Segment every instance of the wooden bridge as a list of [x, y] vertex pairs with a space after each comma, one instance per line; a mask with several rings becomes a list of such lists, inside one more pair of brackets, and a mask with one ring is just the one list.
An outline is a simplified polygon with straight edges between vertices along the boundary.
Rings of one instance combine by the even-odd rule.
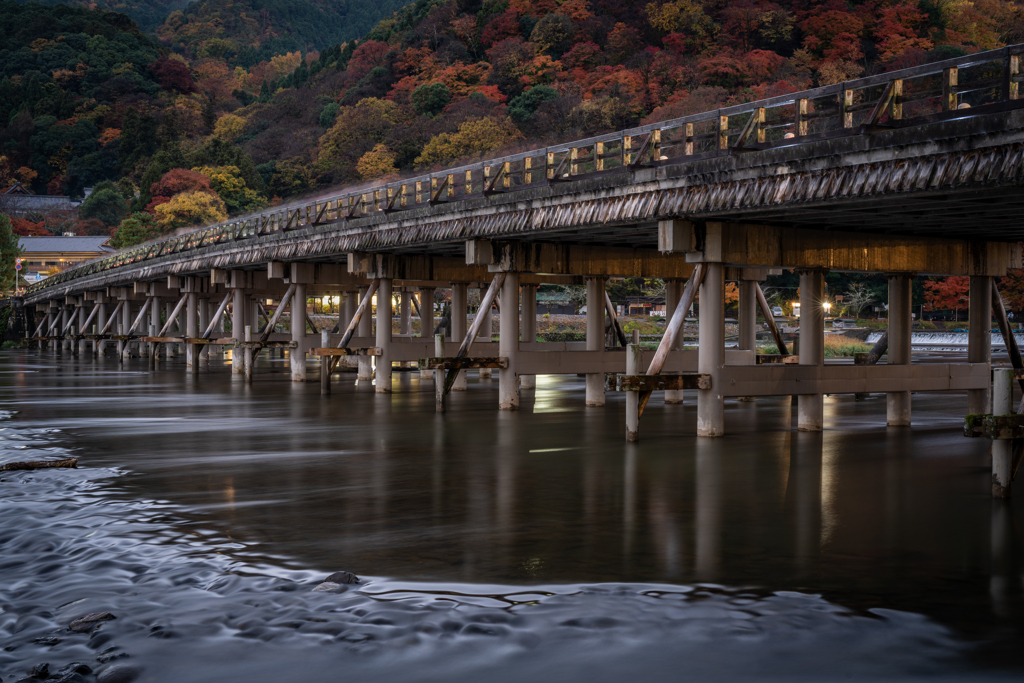
[[[134, 247], [64, 271], [29, 289], [25, 300], [36, 307], [35, 339], [54, 348], [148, 354], [152, 360], [183, 345], [191, 369], [225, 346], [233, 347], [232, 371], [245, 374], [262, 348], [288, 347], [294, 381], [305, 381], [307, 352], [319, 351], [328, 389], [331, 371], [341, 362], [358, 363], [360, 379], [374, 376], [377, 392], [390, 392], [393, 363], [421, 363], [422, 373], [448, 373], [438, 392], [464, 389], [466, 368], [499, 374], [499, 408], [514, 410], [536, 374], [587, 374], [587, 405], [604, 404], [606, 375], [626, 373], [610, 386], [628, 389], [627, 436], [638, 438], [638, 418], [652, 391], [665, 391], [666, 402], [681, 401], [685, 389], [698, 392], [697, 431], [702, 437], [723, 435], [725, 398], [797, 394], [800, 430], [822, 429], [823, 393], [885, 391], [888, 425], [910, 424], [910, 391], [966, 390], [971, 414], [988, 412], [993, 278], [1021, 265], [1024, 159], [1024, 100], [1019, 98], [1021, 44], [750, 103], [292, 204]], [[868, 366], [825, 365], [823, 355], [823, 275], [831, 269], [889, 275], [888, 364]], [[922, 274], [970, 276], [971, 332], [967, 363], [911, 365], [911, 279]], [[657, 353], [606, 344], [605, 327], [614, 314], [604, 293], [607, 277], [665, 278], [670, 322]], [[757, 311], [775, 327], [757, 283], [781, 267], [800, 272], [801, 346], [796, 362], [761, 363], [754, 346]], [[544, 282], [587, 283], [587, 341], [575, 345], [536, 342], [536, 287]], [[320, 338], [303, 330], [307, 296], [341, 296], [345, 302], [335, 332]], [[436, 288], [452, 288], [451, 342], [461, 344], [454, 356], [435, 346], [432, 304]], [[739, 348], [724, 349], [724, 286], [727, 279], [740, 282]], [[682, 351], [679, 329], [700, 292], [699, 350]], [[498, 343], [477, 336], [499, 294], [502, 307]], [[400, 291], [400, 336], [393, 336], [391, 307], [378, 305], [374, 333], [368, 301], [390, 301]], [[467, 330], [468, 287], [480, 287], [484, 311]], [[273, 332], [279, 316], [289, 304], [294, 312], [289, 335]], [[416, 294], [424, 323], [421, 339], [409, 335]], [[270, 298], [280, 304], [261, 326], [260, 303]]]

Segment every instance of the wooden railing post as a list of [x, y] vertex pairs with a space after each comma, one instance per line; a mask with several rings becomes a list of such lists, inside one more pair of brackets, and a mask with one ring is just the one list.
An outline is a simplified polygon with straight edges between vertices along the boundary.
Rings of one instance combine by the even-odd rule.
[[808, 109], [808, 104], [809, 100], [805, 98], [797, 99], [796, 114], [795, 136], [806, 136], [808, 133], [808, 123], [807, 119]]
[[728, 129], [729, 117], [720, 115], [719, 117], [718, 136], [718, 150], [724, 150], [728, 149]]
[[903, 105], [902, 101], [903, 91], [903, 79], [897, 79], [892, 82], [892, 99], [890, 117], [893, 120], [900, 120], [903, 116]]
[[958, 67], [948, 67], [943, 70], [942, 97], [941, 103], [943, 111], [952, 111], [957, 109]]
[[685, 138], [685, 146], [684, 151], [685, 155], [692, 155], [694, 152], [694, 125], [691, 123], [687, 123], [684, 130]]
[[1008, 55], [1005, 65], [1005, 77], [1004, 98], [1010, 100], [1014, 100], [1018, 99], [1018, 84], [1016, 81], [1019, 71], [1019, 55]]
[[853, 128], [853, 113], [851, 109], [853, 105], [854, 91], [849, 89], [844, 88], [841, 95], [841, 106], [843, 125], [844, 128]]

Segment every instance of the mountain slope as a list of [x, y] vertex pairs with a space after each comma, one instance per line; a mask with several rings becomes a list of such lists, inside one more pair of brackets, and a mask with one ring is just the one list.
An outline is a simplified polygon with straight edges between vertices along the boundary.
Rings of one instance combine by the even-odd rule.
[[67, 5], [85, 8], [124, 13], [137, 23], [143, 31], [151, 31], [163, 23], [171, 12], [185, 8], [191, 0], [15, 0], [22, 3], [30, 1], [49, 6], [58, 5]]
[[194, 57], [225, 58], [232, 63], [248, 67], [275, 55], [298, 50], [304, 52], [321, 49], [365, 34], [379, 21], [405, 4], [403, 0], [200, 0], [179, 11], [173, 12], [155, 32], [167, 46]]

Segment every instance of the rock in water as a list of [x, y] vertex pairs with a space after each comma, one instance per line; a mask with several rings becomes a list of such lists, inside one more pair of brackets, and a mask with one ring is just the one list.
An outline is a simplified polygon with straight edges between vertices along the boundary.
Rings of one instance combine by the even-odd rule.
[[99, 625], [103, 621], [111, 620], [116, 618], [114, 615], [108, 612], [102, 613], [93, 613], [85, 615], [74, 620], [69, 625], [69, 629], [75, 632], [86, 632], [90, 631]]
[[98, 675], [97, 679], [98, 683], [132, 683], [142, 672], [142, 668], [138, 666], [129, 664], [115, 664], [106, 668]]
[[313, 592], [340, 593], [345, 591], [346, 587], [337, 583], [326, 581], [314, 587]]
[[323, 581], [326, 582], [345, 585], [346, 584], [360, 584], [360, 579], [355, 574], [345, 571], [334, 572]]

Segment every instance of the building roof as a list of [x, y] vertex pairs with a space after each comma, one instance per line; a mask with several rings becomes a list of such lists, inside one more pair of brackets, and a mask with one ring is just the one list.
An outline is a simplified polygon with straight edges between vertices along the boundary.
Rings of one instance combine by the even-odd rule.
[[76, 253], [87, 253], [110, 252], [116, 251], [109, 244], [110, 236], [53, 236], [51, 237], [19, 237], [19, 243], [25, 253], [53, 252]]
[[0, 194], [32, 195], [35, 195], [30, 189], [25, 187], [21, 182], [16, 182], [15, 184], [7, 188], [0, 190]]

